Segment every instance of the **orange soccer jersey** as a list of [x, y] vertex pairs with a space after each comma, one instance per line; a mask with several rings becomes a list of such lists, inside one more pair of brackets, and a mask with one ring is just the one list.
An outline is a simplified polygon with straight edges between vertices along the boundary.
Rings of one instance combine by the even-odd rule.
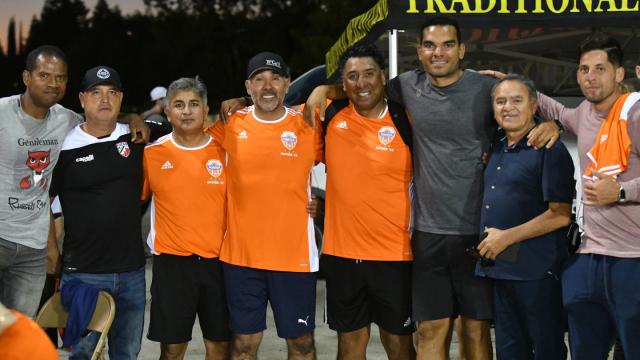
[[152, 194], [151, 209], [151, 227], [147, 242], [155, 254], [169, 254], [183, 256], [196, 255], [208, 258], [218, 257], [226, 228], [226, 191], [227, 181], [225, 159], [225, 153], [220, 144], [212, 137], [205, 145], [195, 148], [185, 148], [174, 143], [170, 134], [159, 139], [145, 148], [143, 160], [144, 174], [143, 199], [148, 199]]
[[224, 136], [223, 145], [228, 155], [228, 234], [222, 246], [220, 259], [231, 264], [260, 269], [299, 272], [318, 271], [318, 257], [312, 220], [307, 212], [307, 206], [310, 200], [310, 172], [315, 162], [322, 159], [322, 140], [319, 134], [305, 123], [301, 113], [287, 108], [284, 117], [274, 121], [265, 121], [257, 118], [253, 112], [253, 106], [234, 113], [226, 126], [218, 125], [209, 131]]
[[351, 104], [338, 112], [329, 123], [325, 140], [327, 175], [325, 230], [323, 253], [352, 259], [390, 261], [403, 261], [412, 259], [410, 244], [410, 232], [411, 210], [410, 189], [412, 178], [412, 166], [411, 153], [398, 133], [388, 112], [381, 119], [371, 119], [360, 116]]

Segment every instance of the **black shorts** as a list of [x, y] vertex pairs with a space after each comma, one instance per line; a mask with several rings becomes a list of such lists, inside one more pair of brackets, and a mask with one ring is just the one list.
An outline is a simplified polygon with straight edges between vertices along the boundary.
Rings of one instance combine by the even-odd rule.
[[409, 335], [415, 330], [411, 317], [411, 261], [379, 261], [357, 260], [327, 255], [322, 255], [321, 260], [321, 267], [326, 279], [326, 299], [327, 303], [326, 316], [330, 328], [339, 332], [350, 332], [368, 326], [373, 322], [388, 332], [397, 335]]
[[413, 317], [415, 321], [433, 320], [456, 317], [460, 315], [471, 319], [488, 320], [492, 318], [492, 292], [491, 281], [487, 278], [475, 276], [476, 260], [465, 251], [468, 247], [477, 246], [479, 239], [478, 235], [443, 235], [414, 231], [411, 240], [414, 259], [413, 266], [413, 281], [412, 289]]
[[212, 341], [226, 341], [230, 340], [229, 318], [223, 281], [222, 267], [218, 258], [207, 259], [196, 256], [179, 256], [167, 254], [153, 255], [153, 270], [152, 277], [150, 319], [148, 339], [166, 344], [176, 344], [190, 341], [195, 318], [197, 314], [204, 339]]

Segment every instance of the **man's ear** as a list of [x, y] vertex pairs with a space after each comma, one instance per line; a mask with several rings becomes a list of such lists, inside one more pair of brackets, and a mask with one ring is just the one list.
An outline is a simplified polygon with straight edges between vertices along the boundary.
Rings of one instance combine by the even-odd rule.
[[616, 67], [615, 80], [616, 78], [616, 83], [619, 83], [623, 81], [625, 76], [625, 72], [624, 67], [620, 66], [617, 69]]
[[84, 99], [85, 95], [83, 92], [79, 92], [79, 99], [81, 106], [84, 110], [85, 107], [84, 105], [85, 97]]
[[27, 87], [31, 80], [31, 76], [29, 72], [30, 71], [24, 70], [22, 74], [22, 80], [24, 85]]
[[466, 47], [464, 43], [461, 43], [459, 46], [459, 56], [458, 56], [460, 60], [463, 60], [466, 50]]

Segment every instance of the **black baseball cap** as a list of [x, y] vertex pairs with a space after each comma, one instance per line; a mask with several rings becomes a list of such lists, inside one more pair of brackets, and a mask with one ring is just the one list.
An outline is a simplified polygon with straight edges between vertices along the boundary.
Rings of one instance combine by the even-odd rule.
[[287, 66], [283, 59], [280, 55], [270, 52], [261, 52], [249, 60], [247, 71], [247, 79], [250, 79], [254, 74], [260, 70], [270, 69], [286, 77], [289, 77], [289, 71]]
[[105, 66], [98, 66], [88, 70], [85, 74], [81, 83], [81, 91], [84, 92], [95, 86], [100, 85], [111, 85], [115, 87], [119, 90], [122, 90], [122, 85], [120, 76], [118, 72], [112, 68]]

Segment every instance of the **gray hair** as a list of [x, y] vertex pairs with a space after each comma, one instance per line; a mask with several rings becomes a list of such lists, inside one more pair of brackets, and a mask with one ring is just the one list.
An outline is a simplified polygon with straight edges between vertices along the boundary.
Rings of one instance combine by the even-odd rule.
[[166, 96], [164, 100], [164, 106], [168, 105], [172, 98], [180, 91], [192, 91], [202, 98], [205, 105], [207, 105], [207, 90], [206, 86], [203, 81], [200, 80], [199, 75], [194, 78], [185, 77], [178, 79], [174, 81], [169, 85]]
[[498, 86], [502, 83], [506, 81], [515, 81], [519, 82], [524, 85], [527, 89], [531, 101], [537, 101], [538, 99], [537, 91], [534, 82], [526, 77], [522, 75], [513, 73], [509, 73], [502, 78], [492, 86], [491, 95], [492, 101], [495, 97], [495, 91]]

